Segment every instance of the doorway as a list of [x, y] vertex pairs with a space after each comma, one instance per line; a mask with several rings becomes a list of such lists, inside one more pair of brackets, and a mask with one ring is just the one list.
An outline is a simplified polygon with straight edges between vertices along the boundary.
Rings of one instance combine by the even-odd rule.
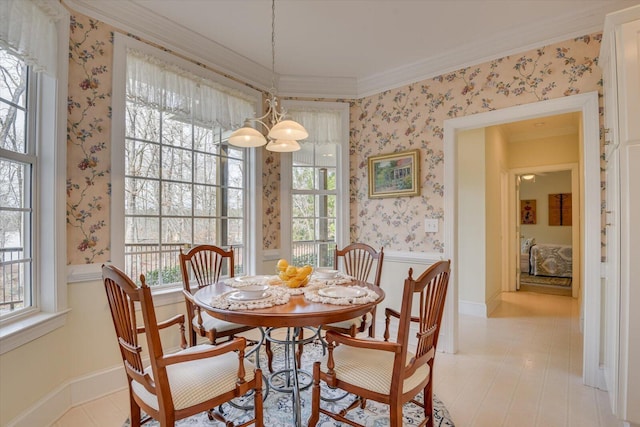
[[458, 342], [458, 305], [459, 285], [458, 280], [461, 269], [458, 262], [459, 238], [458, 182], [457, 171], [458, 154], [457, 139], [458, 132], [522, 120], [530, 119], [571, 112], [580, 112], [583, 119], [580, 124], [581, 146], [581, 163], [580, 172], [583, 198], [579, 207], [582, 219], [580, 230], [582, 251], [581, 274], [584, 284], [581, 296], [583, 309], [581, 316], [584, 337], [583, 356], [583, 382], [587, 385], [596, 387], [603, 383], [599, 369], [600, 337], [599, 293], [600, 267], [600, 178], [599, 155], [600, 150], [599, 127], [598, 96], [596, 92], [582, 94], [447, 120], [444, 125], [445, 189], [446, 187], [444, 228], [445, 242], [445, 256], [452, 260], [452, 271], [446, 309], [442, 325], [443, 333], [441, 340], [443, 350], [449, 352], [457, 352]]
[[[567, 296], [578, 298], [580, 289], [580, 218], [578, 209], [580, 197], [579, 164], [577, 163], [567, 170], [564, 165], [553, 165], [530, 168], [511, 169], [510, 174], [516, 194], [511, 197], [514, 203], [509, 212], [513, 219], [515, 233], [509, 237], [514, 241], [513, 252], [509, 254], [509, 260], [515, 260], [515, 268], [511, 267], [512, 263], [506, 263], [503, 268], [513, 268], [509, 285], [506, 291], [527, 291]], [[570, 142], [575, 137], [575, 153], [577, 158], [579, 141], [576, 134], [560, 137]], [[564, 207], [559, 207], [557, 202], [564, 203]]]

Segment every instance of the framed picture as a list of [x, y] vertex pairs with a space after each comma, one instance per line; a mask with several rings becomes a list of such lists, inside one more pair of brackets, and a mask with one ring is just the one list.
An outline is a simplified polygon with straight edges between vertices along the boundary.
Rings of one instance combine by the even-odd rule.
[[536, 224], [536, 200], [521, 200], [520, 202], [521, 216], [520, 214], [521, 220], [521, 224]]
[[572, 193], [561, 193], [559, 194], [548, 194], [549, 211], [548, 218], [549, 222], [549, 226], [572, 226]]
[[419, 149], [402, 152], [368, 157], [369, 189], [369, 198], [399, 197], [402, 196], [414, 196], [420, 194], [419, 181], [420, 174], [419, 167]]

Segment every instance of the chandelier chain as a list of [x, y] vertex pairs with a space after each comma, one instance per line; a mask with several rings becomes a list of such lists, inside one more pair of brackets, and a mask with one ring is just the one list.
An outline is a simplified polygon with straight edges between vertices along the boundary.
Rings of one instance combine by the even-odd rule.
[[272, 31], [271, 38], [272, 60], [272, 68], [271, 85], [271, 89], [274, 94], [275, 92], [275, 0], [272, 0]]

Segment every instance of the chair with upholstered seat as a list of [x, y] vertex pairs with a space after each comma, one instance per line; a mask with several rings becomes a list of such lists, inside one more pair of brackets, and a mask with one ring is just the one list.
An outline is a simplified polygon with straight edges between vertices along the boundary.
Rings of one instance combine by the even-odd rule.
[[[405, 279], [401, 310], [385, 309], [386, 325], [383, 341], [354, 338], [331, 331], [327, 331], [328, 354], [324, 362], [315, 362], [313, 369], [312, 410], [308, 425], [313, 426], [318, 422], [320, 413], [354, 426], [361, 425], [345, 417], [348, 411], [359, 406], [364, 409], [367, 398], [390, 405], [390, 426], [402, 427], [402, 409], [404, 404], [410, 401], [424, 408], [426, 418], [421, 425], [432, 426], [433, 397], [432, 392], [433, 365], [450, 272], [450, 261], [440, 261], [430, 267], [417, 279], [413, 280], [413, 270], [409, 268], [409, 276]], [[350, 406], [338, 413], [334, 413], [320, 406], [322, 380], [331, 388], [339, 388], [356, 396]], [[399, 319], [397, 342], [388, 342], [391, 317]], [[410, 323], [415, 323], [416, 352], [411, 354], [407, 348], [414, 343], [408, 340], [413, 331]], [[416, 395], [423, 390], [423, 402], [416, 401]], [[418, 305], [417, 316], [412, 316], [413, 303]], [[322, 371], [322, 363], [326, 364], [326, 370]]]
[[223, 321], [212, 316], [201, 310], [199, 306], [195, 304], [191, 285], [194, 280], [198, 289], [214, 284], [219, 281], [224, 272], [230, 277], [234, 277], [234, 254], [232, 249], [227, 250], [211, 245], [199, 245], [192, 248], [185, 254], [181, 248], [179, 257], [183, 281], [183, 289], [190, 325], [189, 343], [191, 347], [196, 345], [198, 336], [205, 337], [213, 344], [217, 344], [219, 339], [231, 339], [236, 335], [253, 329], [255, 327]]
[[[157, 321], [150, 288], [146, 283], [144, 275], [140, 276], [141, 286], [137, 287], [125, 273], [110, 265], [102, 265], [102, 276], [121, 354], [123, 359], [129, 391], [131, 427], [138, 427], [152, 418], [158, 420], [161, 427], [174, 425], [176, 421], [206, 411], [211, 419], [227, 422], [222, 414], [213, 409], [232, 399], [253, 393], [254, 418], [237, 426], [263, 425], [262, 375], [260, 369], [255, 369], [244, 357], [246, 342], [245, 338], [238, 338], [217, 346], [207, 344], [186, 348], [185, 327], [185, 316], [181, 314], [161, 323]], [[182, 350], [172, 354], [165, 354], [160, 337], [160, 330], [178, 325], [180, 332]], [[143, 348], [139, 343], [138, 334], [145, 334], [150, 366], [143, 366]], [[141, 309], [144, 326], [139, 326], [136, 320], [136, 311]], [[141, 411], [149, 415], [141, 421]]]
[[[336, 249], [334, 257], [334, 268], [338, 270], [342, 264], [342, 271], [348, 275], [353, 277], [357, 280], [364, 281], [368, 280], [374, 263], [376, 263], [375, 273], [373, 279], [373, 284], [379, 287], [380, 283], [384, 256], [383, 247], [378, 253], [372, 246], [362, 243], [353, 243], [341, 249]], [[321, 326], [325, 330], [330, 330], [347, 334], [355, 338], [357, 333], [368, 331], [369, 337], [375, 337], [375, 323], [376, 309], [375, 306], [370, 312], [360, 317], [341, 322]]]

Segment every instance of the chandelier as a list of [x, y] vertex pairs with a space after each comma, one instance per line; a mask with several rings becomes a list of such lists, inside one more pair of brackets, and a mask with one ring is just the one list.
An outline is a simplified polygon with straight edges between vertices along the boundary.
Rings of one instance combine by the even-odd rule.
[[[308, 137], [308, 133], [304, 127], [286, 116], [286, 111], [280, 106], [276, 95], [275, 82], [275, 0], [272, 0], [272, 28], [271, 37], [272, 59], [272, 72], [271, 87], [269, 91], [269, 97], [266, 101], [267, 107], [267, 111], [263, 116], [256, 118], [250, 118], [246, 119], [243, 127], [234, 131], [229, 138], [229, 144], [241, 147], [258, 147], [267, 144], [266, 149], [270, 151], [281, 152], [290, 152], [299, 150], [300, 146], [297, 141]], [[252, 127], [252, 122], [256, 122], [262, 125], [268, 131], [267, 138], [259, 131]]]

